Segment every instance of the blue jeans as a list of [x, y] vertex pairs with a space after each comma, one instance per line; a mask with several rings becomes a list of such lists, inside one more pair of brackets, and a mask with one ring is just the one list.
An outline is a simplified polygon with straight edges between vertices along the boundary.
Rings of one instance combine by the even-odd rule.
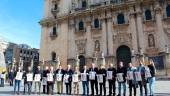
[[31, 94], [32, 88], [32, 82], [27, 82], [28, 90], [28, 94]]
[[18, 94], [20, 90], [20, 84], [21, 80], [15, 80], [14, 89], [14, 93], [16, 93], [16, 89], [18, 86]]
[[[87, 95], [87, 96], [89, 95], [89, 82], [87, 81], [82, 81], [83, 91], [83, 95]], [[87, 91], [87, 94], [86, 93]]]
[[154, 95], [154, 89], [155, 77], [151, 77], [150, 79], [149, 77], [149, 85], [150, 95]]
[[124, 82], [118, 82], [118, 85], [119, 95], [121, 95], [121, 87], [123, 84], [123, 93], [125, 96], [126, 92], [126, 83]]

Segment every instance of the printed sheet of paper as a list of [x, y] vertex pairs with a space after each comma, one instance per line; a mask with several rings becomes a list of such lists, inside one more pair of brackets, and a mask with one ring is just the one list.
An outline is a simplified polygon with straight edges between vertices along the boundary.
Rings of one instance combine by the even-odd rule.
[[73, 82], [78, 82], [79, 81], [78, 77], [80, 76], [77, 74], [73, 74]]
[[146, 79], [150, 77], [151, 77], [150, 69], [147, 67], [145, 67], [145, 77]]
[[123, 73], [119, 73], [118, 72], [117, 77], [118, 82], [123, 82], [124, 81], [123, 77]]
[[64, 82], [66, 83], [70, 82], [67, 80], [69, 79], [69, 75], [65, 74], [67, 75], [64, 75]]
[[63, 74], [56, 74], [57, 81], [62, 81], [62, 78]]
[[107, 79], [110, 80], [113, 78], [113, 71], [107, 71]]
[[136, 81], [142, 81], [141, 73], [139, 72], [135, 72], [135, 75]]
[[95, 80], [96, 72], [92, 72], [92, 70], [89, 75], [89, 79], [91, 80]]
[[34, 81], [39, 82], [41, 79], [41, 74], [35, 74]]
[[47, 85], [47, 78], [45, 77], [43, 77], [42, 81], [42, 85]]
[[103, 75], [101, 74], [102, 75], [97, 75], [97, 79], [99, 83], [103, 83]]
[[131, 71], [127, 71], [127, 79], [129, 80], [133, 80], [134, 79], [133, 74], [133, 72]]
[[33, 81], [33, 74], [32, 73], [28, 73], [27, 76], [27, 81]]
[[47, 76], [47, 81], [53, 82], [52, 81], [54, 80], [53, 75], [53, 73], [48, 73]]
[[87, 81], [87, 73], [81, 73], [81, 81]]
[[23, 72], [17, 72], [16, 77], [15, 79], [18, 80], [22, 80]]

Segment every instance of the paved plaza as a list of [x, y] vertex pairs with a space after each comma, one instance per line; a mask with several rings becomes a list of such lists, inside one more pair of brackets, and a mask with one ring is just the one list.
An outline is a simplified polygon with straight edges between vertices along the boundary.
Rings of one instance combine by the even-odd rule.
[[[155, 96], [170, 96], [170, 81], [166, 80], [158, 80], [160, 81], [156, 81], [155, 90]], [[0, 87], [0, 96], [9, 96], [14, 95], [13, 92], [13, 87], [11, 87], [7, 85], [4, 87]], [[58, 96], [60, 95], [56, 94], [56, 87], [55, 89], [55, 94], [53, 95]], [[82, 93], [82, 89], [80, 84], [80, 93]], [[36, 94], [32, 94], [31, 96], [38, 96]], [[22, 94], [21, 92], [20, 96], [28, 96], [26, 95], [22, 95]], [[137, 93], [139, 93], [139, 87], [137, 90]], [[59, 96], [68, 96], [64, 94], [62, 95]], [[128, 96], [128, 88], [127, 90], [127, 96]], [[107, 88], [107, 94], [108, 92], [108, 86]], [[44, 96], [46, 95], [42, 94], [40, 95]], [[23, 87], [20, 89], [23, 90]], [[75, 96], [77, 95], [73, 95], [71, 96]], [[136, 95], [139, 96], [139, 94]], [[64, 91], [65, 93], [65, 88]], [[81, 96], [80, 94], [79, 96]]]

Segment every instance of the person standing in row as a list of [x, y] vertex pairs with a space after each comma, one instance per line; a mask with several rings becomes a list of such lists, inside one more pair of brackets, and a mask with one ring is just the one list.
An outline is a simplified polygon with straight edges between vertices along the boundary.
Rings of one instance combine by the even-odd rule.
[[123, 66], [123, 62], [120, 62], [117, 70], [118, 86], [118, 91], [119, 89], [118, 93], [119, 91], [118, 96], [122, 96], [121, 93], [121, 87], [123, 84], [123, 96], [126, 96], [126, 75], [127, 71], [126, 67]]
[[68, 65], [66, 71], [65, 70], [65, 75], [64, 79], [65, 79], [66, 90], [66, 94], [71, 95], [72, 85], [72, 80], [73, 70], [71, 69], [71, 65]]
[[[136, 96], [136, 92], [137, 84], [135, 76], [135, 71], [138, 69], [131, 64], [133, 63], [129, 63], [128, 65], [129, 67], [127, 69], [127, 81], [129, 85], [129, 96]], [[134, 91], [134, 95], [132, 95], [132, 87]]]
[[60, 64], [59, 66], [55, 73], [56, 74], [56, 78], [57, 90], [57, 94], [62, 94], [63, 92], [63, 83], [64, 73], [65, 75], [63, 68], [62, 70], [62, 66]]
[[11, 69], [8, 75], [9, 80], [10, 84], [10, 86], [13, 86], [14, 74], [13, 70]]
[[28, 93], [30, 96], [32, 89], [33, 76], [33, 74], [32, 69], [29, 65], [28, 70], [28, 72], [26, 73], [27, 83]]
[[22, 77], [24, 84], [24, 89], [23, 93], [25, 96], [26, 91], [28, 90], [27, 81], [27, 72], [25, 71], [23, 71], [23, 77]]
[[[107, 77], [109, 85], [109, 95], [107, 96], [113, 96], [111, 95], [115, 96], [116, 94], [116, 72], [117, 74], [115, 67], [114, 69], [113, 64], [110, 64], [108, 69], [107, 72]], [[113, 93], [113, 94], [112, 95], [112, 93]]]
[[54, 84], [55, 80], [54, 75], [54, 69], [52, 65], [49, 70], [47, 72], [47, 94], [49, 94], [53, 95], [54, 93], [53, 94], [54, 88]]
[[77, 94], [78, 96], [79, 92], [79, 78], [80, 74], [79, 69], [78, 67], [75, 67], [75, 70], [73, 76], [73, 80], [74, 90], [74, 94]]
[[94, 96], [94, 87], [95, 85], [96, 95], [98, 95], [98, 84], [97, 77], [98, 69], [94, 63], [92, 63], [92, 66], [89, 70], [89, 78], [91, 85], [91, 95]]
[[16, 87], [18, 89], [17, 92], [18, 96], [20, 93], [20, 84], [22, 79], [23, 73], [21, 70], [21, 67], [19, 67], [17, 71], [14, 72], [15, 81], [14, 86], [14, 94], [16, 94]]
[[89, 69], [88, 71], [86, 64], [83, 69], [82, 71], [81, 69], [81, 78], [83, 89], [83, 96], [88, 96], [89, 94], [89, 74], [88, 76], [89, 72]]
[[[100, 96], [106, 96], [106, 77], [107, 73], [104, 65], [101, 65], [101, 66], [98, 72], [98, 79], [99, 77], [98, 81], [100, 86]], [[104, 91], [104, 95], [102, 95], [102, 91], [103, 93], [102, 88]], [[100, 79], [100, 80], [99, 81], [99, 79]]]
[[[41, 67], [39, 66], [38, 65], [34, 73], [34, 93], [39, 94], [40, 94], [41, 87], [42, 75]], [[38, 91], [37, 93], [37, 89], [38, 87]]]
[[154, 96], [154, 88], [155, 78], [156, 70], [155, 65], [152, 59], [151, 60], [150, 58], [148, 67], [150, 71], [151, 77], [148, 78], [149, 82], [150, 96]]
[[148, 94], [147, 83], [147, 81], [145, 77], [145, 67], [142, 61], [139, 61], [140, 64], [139, 65], [137, 69], [137, 70], [141, 75], [141, 80], [139, 81], [138, 82], [140, 89], [140, 96], [144, 96], [143, 93], [143, 86], [145, 91], [145, 96], [149, 95]]
[[48, 66], [46, 66], [44, 71], [43, 69], [43, 76], [42, 80], [43, 90], [43, 94], [47, 94], [47, 78]]

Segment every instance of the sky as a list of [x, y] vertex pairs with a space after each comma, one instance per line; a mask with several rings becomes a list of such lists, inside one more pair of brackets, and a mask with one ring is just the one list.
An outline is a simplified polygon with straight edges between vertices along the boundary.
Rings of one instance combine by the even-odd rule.
[[45, 0], [0, 0], [0, 37], [4, 38], [8, 41], [19, 44], [27, 44], [32, 47], [35, 48], [39, 48], [40, 46], [41, 27], [38, 22], [42, 19], [43, 11], [43, 1]]

